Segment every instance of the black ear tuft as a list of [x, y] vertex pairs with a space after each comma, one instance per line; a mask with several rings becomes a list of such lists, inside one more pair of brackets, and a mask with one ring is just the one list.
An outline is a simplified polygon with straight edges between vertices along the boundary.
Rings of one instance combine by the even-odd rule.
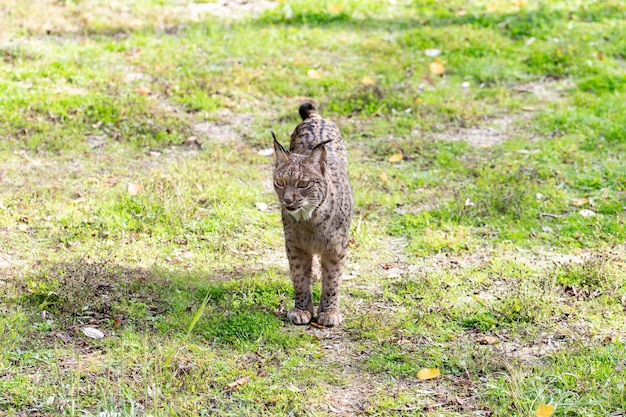
[[283, 162], [287, 162], [289, 158], [289, 153], [278, 141], [274, 132], [272, 130], [271, 132], [274, 142], [274, 149], [276, 157], [276, 164], [282, 163]]

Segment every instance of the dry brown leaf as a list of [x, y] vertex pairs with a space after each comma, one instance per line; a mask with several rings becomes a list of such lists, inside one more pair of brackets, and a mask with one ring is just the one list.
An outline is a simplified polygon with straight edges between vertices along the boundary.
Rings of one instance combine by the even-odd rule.
[[318, 80], [322, 78], [322, 76], [320, 72], [314, 69], [310, 69], [307, 71], [307, 75], [309, 78]]
[[443, 64], [440, 59], [436, 59], [430, 64], [429, 68], [431, 73], [435, 75], [441, 75], [445, 72], [445, 68]]
[[139, 194], [143, 189], [142, 185], [137, 183], [129, 183], [127, 187], [127, 192], [128, 190], [129, 195], [133, 196]]
[[250, 377], [249, 376], [245, 376], [241, 378], [240, 378], [235, 381], [228, 384], [227, 384], [226, 388], [231, 390], [243, 385], [244, 385], [250, 381]]
[[546, 404], [541, 404], [537, 409], [535, 413], [536, 417], [550, 417], [552, 414], [555, 408], [554, 406]]
[[479, 344], [484, 345], [493, 345], [497, 343], [499, 341], [497, 337], [493, 336], [485, 336], [477, 341]]
[[149, 92], [151, 91], [149, 87], [143, 85], [139, 85], [141, 86], [137, 87], [136, 92], [140, 95], [145, 97], [146, 96], [151, 93]]
[[587, 198], [582, 198], [573, 201], [572, 204], [575, 207], [580, 207], [585, 205], [589, 203], [591, 199]]
[[427, 380], [435, 378], [439, 376], [440, 374], [440, 370], [436, 368], [424, 368], [417, 372], [417, 378], [421, 380]]
[[373, 86], [377, 83], [376, 82], [373, 78], [368, 77], [364, 77], [361, 81], [361, 83], [365, 86]]
[[386, 173], [387, 172], [381, 172], [380, 174], [380, 178], [382, 182], [386, 184], [387, 182], [388, 184], [388, 177]]
[[73, 205], [78, 205], [86, 201], [86, 198], [84, 197], [80, 197], [75, 199], [69, 200], [69, 203]]
[[389, 162], [393, 163], [401, 161], [404, 157], [403, 153], [398, 153], [390, 156], [388, 159]]

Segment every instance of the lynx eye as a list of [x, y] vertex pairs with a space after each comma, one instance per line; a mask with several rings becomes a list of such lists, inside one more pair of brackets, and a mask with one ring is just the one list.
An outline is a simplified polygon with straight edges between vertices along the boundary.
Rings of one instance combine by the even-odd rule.
[[310, 186], [311, 182], [307, 181], [298, 181], [296, 185], [298, 187], [296, 188], [303, 189], [308, 188]]
[[284, 187], [285, 185], [285, 181], [281, 179], [275, 179], [274, 184], [278, 187]]

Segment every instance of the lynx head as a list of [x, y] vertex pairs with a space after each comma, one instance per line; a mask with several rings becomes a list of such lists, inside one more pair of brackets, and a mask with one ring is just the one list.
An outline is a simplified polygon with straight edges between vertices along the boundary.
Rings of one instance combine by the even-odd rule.
[[314, 212], [325, 200], [327, 191], [326, 166], [326, 155], [325, 142], [319, 144], [311, 150], [311, 154], [303, 155], [289, 152], [277, 141], [273, 132], [276, 160], [274, 174], [274, 188], [282, 207], [297, 221], [305, 221], [310, 219]]

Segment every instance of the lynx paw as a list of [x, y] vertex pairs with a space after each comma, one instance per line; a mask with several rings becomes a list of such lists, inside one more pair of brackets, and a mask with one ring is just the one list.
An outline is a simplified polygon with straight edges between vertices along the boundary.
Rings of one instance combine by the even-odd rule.
[[312, 318], [312, 314], [310, 311], [294, 308], [287, 314], [287, 318], [294, 324], [298, 325], [302, 325], [310, 323]]
[[332, 311], [319, 312], [318, 314], [317, 323], [323, 326], [330, 327], [339, 325], [342, 321], [342, 316], [338, 310], [330, 310]]

